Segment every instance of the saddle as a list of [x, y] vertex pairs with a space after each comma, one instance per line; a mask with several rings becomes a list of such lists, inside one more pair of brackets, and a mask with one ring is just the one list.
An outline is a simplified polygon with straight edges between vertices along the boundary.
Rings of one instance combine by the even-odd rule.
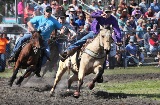
[[83, 47], [79, 48], [81, 49], [77, 51], [76, 58], [76, 64], [78, 69], [79, 69], [81, 58], [82, 53], [80, 52], [84, 52], [84, 51], [88, 44], [89, 44], [95, 39], [87, 39], [86, 43], [81, 46]]

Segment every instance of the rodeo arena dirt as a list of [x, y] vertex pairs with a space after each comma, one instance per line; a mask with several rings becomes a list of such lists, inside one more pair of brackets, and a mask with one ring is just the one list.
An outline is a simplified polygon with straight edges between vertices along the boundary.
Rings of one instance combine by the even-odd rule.
[[[70, 92], [66, 92], [67, 86], [66, 87], [67, 81], [67, 76], [64, 77], [57, 87], [55, 92], [53, 96], [49, 96], [49, 92], [53, 84], [54, 78], [50, 76], [50, 79], [49, 77], [45, 77], [41, 79], [37, 79], [36, 77], [32, 77], [28, 82], [20, 87], [15, 86], [14, 84], [13, 87], [9, 87], [7, 83], [9, 79], [1, 78], [0, 79], [0, 87], [1, 85], [0, 92], [0, 104], [3, 105], [160, 105], [160, 101], [158, 101], [148, 98], [140, 98], [133, 95], [132, 94], [114, 93], [103, 91], [97, 89], [89, 90], [87, 86], [87, 82], [91, 80], [93, 76], [92, 77], [92, 74], [84, 78], [84, 84], [81, 91], [81, 95], [78, 99], [73, 97], [73, 95], [75, 88], [77, 84], [75, 83], [73, 84]], [[143, 75], [133, 74], [131, 75], [114, 75], [108, 76], [104, 75], [104, 83], [109, 82], [114, 83], [115, 81], [120, 82], [124, 82], [140, 80], [151, 79], [156, 79], [160, 80], [160, 74], [147, 74]]]

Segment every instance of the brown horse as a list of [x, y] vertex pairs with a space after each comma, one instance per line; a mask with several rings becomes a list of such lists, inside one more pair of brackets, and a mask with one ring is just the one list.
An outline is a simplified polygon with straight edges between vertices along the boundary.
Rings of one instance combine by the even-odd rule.
[[110, 46], [113, 41], [112, 37], [111, 36], [111, 30], [106, 29], [102, 29], [99, 34], [91, 43], [87, 45], [81, 56], [81, 59], [79, 69], [78, 69], [76, 61], [76, 54], [75, 54], [70, 58], [67, 59], [63, 62], [60, 61], [59, 63], [59, 67], [57, 72], [53, 87], [50, 92], [50, 95], [52, 95], [56, 87], [56, 86], [61, 79], [61, 78], [63, 75], [67, 70], [71, 70], [74, 74], [69, 78], [68, 83], [68, 90], [69, 90], [73, 81], [78, 81], [78, 88], [76, 92], [74, 94], [75, 97], [79, 97], [80, 95], [80, 89], [83, 83], [83, 80], [84, 76], [88, 75], [91, 73], [97, 74], [96, 75], [92, 81], [89, 85], [89, 89], [93, 89], [96, 81], [98, 81], [98, 78], [103, 71], [103, 63], [104, 63], [107, 51], [111, 50], [110, 49]]
[[21, 83], [24, 79], [25, 78], [29, 76], [32, 72], [36, 70], [36, 68], [38, 61], [39, 58], [41, 53], [41, 49], [42, 39], [40, 33], [41, 32], [36, 31], [34, 32], [32, 32], [32, 36], [28, 43], [23, 47], [19, 55], [17, 60], [16, 60], [14, 69], [13, 70], [13, 74], [9, 81], [9, 85], [12, 86], [13, 83], [16, 78], [19, 68], [26, 69], [25, 73], [21, 76], [20, 77], [16, 83], [18, 85], [22, 84]]

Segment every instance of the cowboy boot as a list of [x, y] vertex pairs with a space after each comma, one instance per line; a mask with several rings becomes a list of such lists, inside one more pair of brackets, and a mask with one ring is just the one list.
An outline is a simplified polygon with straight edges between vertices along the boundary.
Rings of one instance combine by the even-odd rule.
[[73, 54], [81, 47], [77, 47], [75, 48], [71, 49], [73, 50], [64, 51], [63, 53], [59, 54], [60, 58], [60, 59], [63, 63], [69, 56], [75, 55]]
[[8, 62], [16, 62], [16, 60], [17, 60], [19, 55], [21, 51], [21, 47], [18, 47], [20, 48], [16, 51], [14, 53], [9, 59]]

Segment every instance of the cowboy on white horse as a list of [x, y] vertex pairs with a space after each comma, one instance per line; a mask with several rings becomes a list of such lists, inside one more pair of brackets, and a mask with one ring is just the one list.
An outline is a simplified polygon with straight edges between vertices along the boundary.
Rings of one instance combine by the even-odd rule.
[[[116, 36], [117, 42], [117, 43], [121, 43], [121, 34], [120, 29], [118, 25], [118, 22], [115, 17], [111, 15], [112, 12], [110, 8], [107, 8], [103, 11], [101, 11], [93, 12], [91, 15], [92, 18], [95, 18], [92, 23], [91, 27], [91, 31], [86, 35], [79, 40], [73, 44], [71, 44], [61, 55], [60, 53], [61, 61], [63, 62], [70, 56], [71, 56], [76, 52], [79, 47], [81, 47], [85, 42], [86, 44], [87, 39], [92, 39], [96, 37], [100, 31], [100, 25], [103, 26], [108, 26], [112, 25], [113, 28]], [[105, 68], [105, 64], [104, 62], [104, 66]]]

